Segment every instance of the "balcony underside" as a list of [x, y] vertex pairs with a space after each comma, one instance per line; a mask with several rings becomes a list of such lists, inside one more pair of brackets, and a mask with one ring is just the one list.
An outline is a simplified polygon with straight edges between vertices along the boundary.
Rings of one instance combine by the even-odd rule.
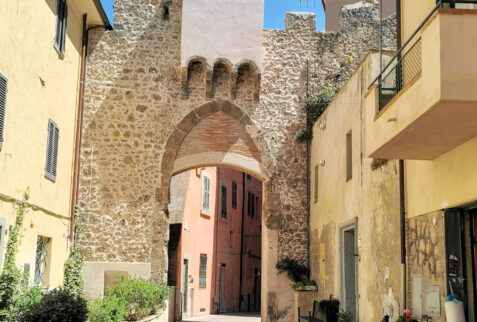
[[[396, 159], [432, 160], [456, 147], [472, 138], [477, 137], [477, 102], [473, 101], [462, 102], [456, 101], [440, 101], [419, 117], [390, 140], [370, 155], [372, 158]], [[393, 122], [393, 120], [388, 120], [388, 122]]]

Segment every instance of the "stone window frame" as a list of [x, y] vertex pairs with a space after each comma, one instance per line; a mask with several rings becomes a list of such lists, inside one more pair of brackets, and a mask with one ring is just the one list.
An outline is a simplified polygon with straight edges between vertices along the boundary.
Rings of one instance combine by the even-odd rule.
[[47, 286], [49, 281], [50, 266], [51, 258], [51, 250], [52, 238], [42, 235], [38, 235], [37, 239], [36, 248], [35, 262], [34, 279], [34, 285], [38, 287], [43, 286]]

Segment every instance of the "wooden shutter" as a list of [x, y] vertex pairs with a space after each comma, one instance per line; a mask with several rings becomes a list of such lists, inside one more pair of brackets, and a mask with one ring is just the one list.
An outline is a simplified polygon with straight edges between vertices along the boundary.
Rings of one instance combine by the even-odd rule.
[[203, 202], [202, 209], [205, 211], [209, 211], [210, 206], [209, 208], [210, 201], [209, 203], [210, 197], [210, 179], [208, 176], [204, 176], [203, 179], [203, 194], [202, 198]]
[[237, 184], [236, 182], [232, 182], [232, 208], [236, 209], [237, 207]]
[[222, 185], [221, 192], [221, 214], [222, 218], [227, 218], [227, 189], [225, 185]]
[[2, 145], [4, 138], [3, 134], [4, 130], [4, 124], [5, 116], [6, 104], [7, 84], [7, 79], [1, 73], [0, 76], [0, 150], [2, 147]]
[[59, 146], [59, 129], [55, 123], [51, 120], [49, 120], [48, 125], [48, 129], [47, 148], [46, 157], [45, 174], [48, 178], [52, 180], [56, 180], [57, 170], [58, 144]]

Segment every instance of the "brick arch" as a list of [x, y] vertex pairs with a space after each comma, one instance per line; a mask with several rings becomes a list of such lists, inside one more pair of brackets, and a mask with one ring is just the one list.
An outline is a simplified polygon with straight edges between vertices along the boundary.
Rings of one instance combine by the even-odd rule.
[[[177, 154], [184, 140], [187, 136], [201, 120], [204, 120], [216, 113], [221, 112], [239, 123], [245, 133], [250, 139], [259, 155], [251, 156], [242, 156], [245, 161], [251, 162], [256, 161], [255, 166], [248, 166], [245, 164], [252, 164], [246, 162], [242, 164], [233, 161], [233, 156], [223, 163], [214, 165], [225, 165], [241, 169], [256, 175], [265, 180], [270, 177], [269, 171], [271, 158], [267, 145], [259, 130], [253, 123], [247, 114], [234, 104], [229, 101], [223, 100], [215, 100], [202, 105], [185, 116], [173, 129], [168, 137], [165, 146], [161, 164], [161, 193], [163, 194], [165, 203], [168, 201], [168, 191], [171, 178], [174, 174], [183, 170], [188, 166], [183, 166], [174, 171], [174, 164], [176, 160]], [[198, 162], [196, 166], [213, 165], [210, 161], [206, 164]], [[218, 152], [210, 150], [211, 153]], [[210, 160], [214, 160], [212, 156]]]

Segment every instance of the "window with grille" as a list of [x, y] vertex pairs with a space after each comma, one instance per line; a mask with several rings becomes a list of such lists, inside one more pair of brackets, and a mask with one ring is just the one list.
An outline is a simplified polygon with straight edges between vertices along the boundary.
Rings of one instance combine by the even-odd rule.
[[38, 236], [37, 243], [35, 264], [34, 279], [34, 286], [43, 286], [48, 285], [48, 272], [49, 268], [48, 264], [48, 258], [50, 257], [49, 250], [49, 246], [52, 239], [42, 236]]
[[351, 131], [347, 133], [346, 138], [346, 179], [347, 181], [351, 179], [352, 177], [352, 135]]
[[199, 287], [205, 288], [206, 287], [206, 283], [207, 265], [207, 255], [200, 255], [200, 262], [199, 281]]
[[66, 0], [57, 0], [56, 13], [56, 21], [55, 34], [54, 43], [55, 47], [60, 53], [64, 54], [65, 50], [65, 46], [67, 29], [67, 25], [68, 9]]
[[232, 208], [236, 209], [237, 207], [237, 184], [236, 182], [232, 182]]
[[7, 83], [7, 78], [1, 74], [0, 75], [0, 149], [2, 148], [2, 144], [4, 139], [3, 135], [4, 131], [4, 125], [6, 106]]
[[210, 177], [206, 175], [203, 175], [202, 190], [202, 211], [206, 213], [208, 213], [210, 208]]
[[222, 185], [221, 188], [221, 217], [225, 219], [227, 218], [227, 189], [226, 185]]
[[59, 144], [59, 129], [57, 125], [50, 119], [48, 123], [48, 127], [47, 148], [46, 157], [45, 174], [48, 178], [54, 181], [56, 180], [57, 172], [58, 142]]

